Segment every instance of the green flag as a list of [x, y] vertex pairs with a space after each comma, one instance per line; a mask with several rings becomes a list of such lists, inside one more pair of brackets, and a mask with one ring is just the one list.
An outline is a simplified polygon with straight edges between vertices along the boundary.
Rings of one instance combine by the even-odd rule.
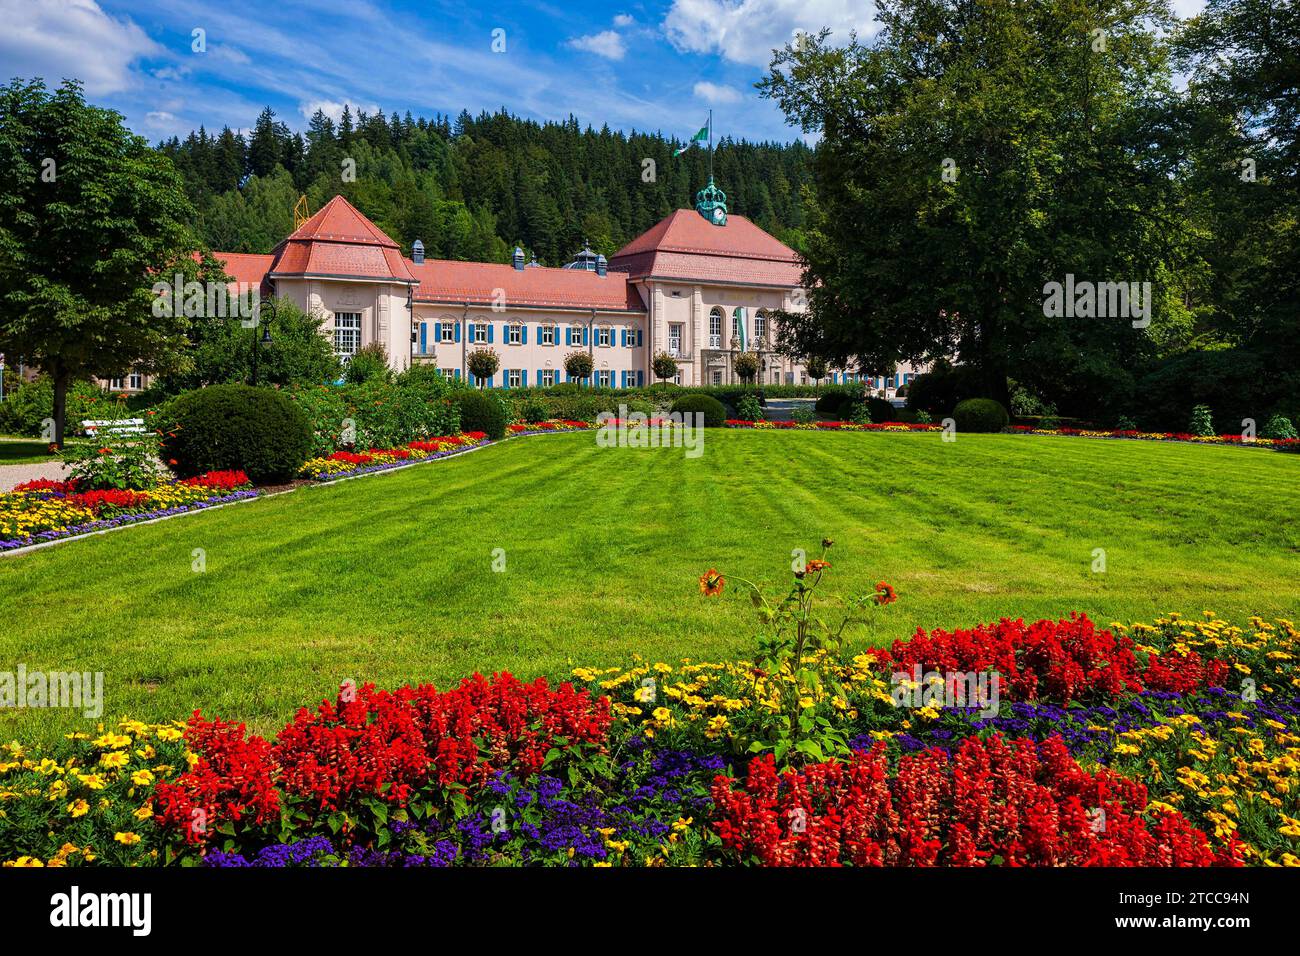
[[673, 153], [674, 157], [679, 156], [690, 148], [696, 143], [708, 140], [709, 129], [707, 124], [697, 132], [686, 145], [678, 149]]

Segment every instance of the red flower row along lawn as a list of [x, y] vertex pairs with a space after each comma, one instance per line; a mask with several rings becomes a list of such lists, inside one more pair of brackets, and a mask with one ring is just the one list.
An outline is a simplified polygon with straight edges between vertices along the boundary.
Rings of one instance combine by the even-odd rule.
[[951, 759], [937, 748], [900, 757], [896, 773], [890, 775], [883, 742], [869, 752], [856, 752], [848, 763], [831, 761], [777, 774], [770, 755], [752, 761], [741, 790], [730, 777], [719, 776], [712, 787], [722, 844], [745, 861], [771, 866], [977, 866], [1000, 864], [1015, 866], [1180, 866], [1241, 865], [1233, 842], [1216, 856], [1206, 836], [1177, 812], [1164, 812], [1150, 826], [1139, 816], [1148, 803], [1145, 786], [1105, 769], [1092, 773], [1080, 769], [1058, 737], [1039, 744], [1027, 739], [1006, 740], [995, 735], [987, 739], [969, 738]]

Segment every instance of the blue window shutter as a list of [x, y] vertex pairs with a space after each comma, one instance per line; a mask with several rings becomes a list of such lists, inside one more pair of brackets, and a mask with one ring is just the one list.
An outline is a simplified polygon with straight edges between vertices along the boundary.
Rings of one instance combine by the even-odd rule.
[[470, 385], [472, 386], [476, 385], [476, 381], [474, 373], [470, 372], [467, 372], [467, 378]]
[[461, 341], [461, 327], [459, 322], [455, 324], [454, 337], [454, 341], [458, 343]]
[[493, 328], [493, 324], [489, 322], [486, 326], [487, 332], [487, 343], [492, 344], [494, 340]]
[[589, 330], [587, 327], [583, 327], [582, 344], [585, 346], [589, 344]]
[[427, 354], [427, 323], [421, 321], [419, 332], [419, 350], [421, 354]]
[[[527, 336], [527, 328], [526, 324], [521, 324], [521, 344], [526, 345], [528, 341]], [[540, 343], [540, 336], [539, 341]]]
[[455, 369], [453, 373], [453, 378], [457, 380], [461, 379], [461, 373], [460, 369]]
[[625, 327], [619, 331], [621, 331], [621, 347], [627, 347], [627, 331]]
[[565, 334], [565, 342], [566, 346], [572, 345], [572, 327], [566, 327]]
[[476, 328], [474, 323], [468, 323], [467, 330], [469, 343], [473, 343], [475, 338], [475, 328]]
[[637, 375], [637, 387], [644, 387], [644, 370], [638, 370]]
[[536, 343], [540, 345], [544, 343], [543, 326], [539, 324], [536, 331]]
[[528, 384], [527, 379], [527, 370], [521, 370], [521, 386], [526, 388]]

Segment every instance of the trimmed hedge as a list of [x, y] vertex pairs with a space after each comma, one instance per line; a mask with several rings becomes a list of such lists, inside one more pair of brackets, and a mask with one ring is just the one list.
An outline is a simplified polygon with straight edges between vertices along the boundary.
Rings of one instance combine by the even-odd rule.
[[172, 470], [181, 477], [191, 477], [208, 471], [243, 470], [256, 485], [292, 481], [311, 450], [312, 432], [306, 416], [288, 396], [274, 389], [234, 384], [216, 385], [181, 394], [166, 407], [168, 426], [163, 442], [163, 454]]
[[1005, 408], [996, 400], [984, 398], [971, 398], [958, 403], [952, 413], [958, 432], [985, 433], [1001, 432], [1009, 423], [1009, 416]]
[[490, 440], [499, 440], [504, 437], [507, 424], [507, 413], [501, 401], [495, 396], [471, 389], [463, 388], [454, 391], [450, 397], [452, 402], [458, 406], [460, 415], [460, 429], [465, 432], [478, 431], [484, 432]]
[[689, 394], [678, 398], [672, 403], [671, 411], [679, 414], [702, 413], [705, 427], [723, 427], [726, 420], [726, 410], [722, 403], [710, 396], [702, 394]]

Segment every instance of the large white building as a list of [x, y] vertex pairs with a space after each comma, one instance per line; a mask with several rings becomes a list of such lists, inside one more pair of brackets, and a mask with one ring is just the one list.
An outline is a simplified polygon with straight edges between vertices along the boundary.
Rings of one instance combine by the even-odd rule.
[[[577, 348], [591, 353], [595, 374], [583, 383], [618, 388], [650, 384], [652, 356], [662, 351], [677, 357], [679, 385], [731, 384], [740, 381], [734, 367], [735, 357], [746, 350], [757, 354], [762, 384], [808, 384], [803, 363], [776, 351], [772, 314], [779, 310], [800, 311], [804, 306], [800, 266], [794, 251], [744, 217], [728, 214], [725, 194], [711, 182], [697, 194], [696, 208], [677, 210], [615, 253], [608, 261], [584, 248], [567, 267], [550, 268], [528, 263], [517, 248], [511, 265], [426, 259], [419, 242], [408, 259], [397, 244], [341, 196], [336, 196], [267, 255], [215, 253], [235, 281], [259, 285], [264, 295], [288, 298], [306, 311], [322, 315], [337, 352], [345, 358], [373, 341], [383, 343], [395, 369], [429, 361], [450, 376], [471, 379], [466, 358], [476, 348], [492, 348], [500, 358], [500, 369], [486, 387], [545, 386], [565, 381], [564, 357]], [[879, 376], [866, 384], [890, 397], [918, 371], [903, 363], [895, 376]], [[854, 371], [833, 368], [826, 381], [866, 381]]]

